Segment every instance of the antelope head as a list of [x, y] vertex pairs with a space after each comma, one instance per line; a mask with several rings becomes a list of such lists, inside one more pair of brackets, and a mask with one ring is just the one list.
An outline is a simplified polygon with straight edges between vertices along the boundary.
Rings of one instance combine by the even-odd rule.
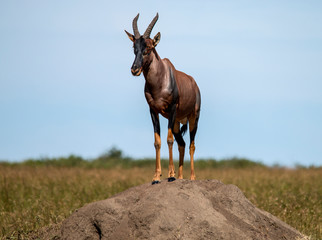
[[134, 18], [132, 24], [134, 35], [131, 34], [125, 30], [125, 31], [129, 38], [133, 43], [135, 58], [131, 68], [131, 71], [134, 76], [138, 76], [141, 74], [143, 67], [143, 60], [148, 56], [149, 56], [153, 49], [156, 47], [160, 40], [160, 32], [158, 32], [152, 40], [150, 37], [150, 35], [153, 28], [158, 19], [158, 12], [147, 28], [144, 34], [140, 35], [137, 25], [137, 21], [139, 17], [139, 14]]

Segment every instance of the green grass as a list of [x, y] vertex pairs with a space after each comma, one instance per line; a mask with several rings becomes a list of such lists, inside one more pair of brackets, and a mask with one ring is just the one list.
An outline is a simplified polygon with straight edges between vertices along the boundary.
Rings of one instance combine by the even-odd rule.
[[[121, 157], [121, 163], [117, 161], [121, 156], [107, 156], [87, 162], [81, 158], [73, 156], [67, 158], [35, 160], [30, 160], [20, 164], [12, 164], [4, 163], [0, 164], [0, 239], [27, 239], [45, 227], [51, 227], [60, 223], [76, 209], [88, 203], [107, 198], [130, 187], [142, 184], [151, 181], [154, 169], [154, 161], [146, 160], [136, 161]], [[231, 159], [227, 161], [204, 160], [195, 163], [197, 179], [218, 179], [228, 184], [235, 184], [245, 193], [246, 197], [258, 207], [271, 213], [313, 239], [322, 239], [321, 225], [322, 209], [322, 168], [303, 168], [295, 169], [269, 168], [257, 163], [252, 162], [246, 159]], [[189, 178], [189, 165], [187, 161], [184, 170], [184, 178]], [[167, 161], [163, 161], [163, 175], [165, 179], [167, 173]]]

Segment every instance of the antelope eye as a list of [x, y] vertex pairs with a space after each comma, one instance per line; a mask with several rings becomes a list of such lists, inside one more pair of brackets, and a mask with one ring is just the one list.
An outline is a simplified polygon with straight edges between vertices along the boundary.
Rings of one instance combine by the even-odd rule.
[[148, 53], [148, 49], [147, 48], [143, 51], [143, 55], [147, 55]]

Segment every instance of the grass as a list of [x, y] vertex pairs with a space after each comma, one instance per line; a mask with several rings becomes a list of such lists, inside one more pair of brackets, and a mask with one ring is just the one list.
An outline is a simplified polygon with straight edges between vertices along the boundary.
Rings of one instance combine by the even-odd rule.
[[[76, 209], [88, 203], [107, 198], [130, 187], [151, 181], [155, 163], [148, 160], [134, 163], [130, 159], [126, 166], [107, 164], [104, 168], [96, 167], [100, 164], [91, 166], [79, 159], [74, 161], [77, 166], [60, 164], [44, 164], [46, 160], [36, 164], [30, 161], [19, 164], [0, 164], [0, 239], [29, 239], [31, 235], [36, 233], [44, 227], [50, 227], [60, 223]], [[204, 160], [196, 165], [197, 179], [218, 179], [227, 184], [235, 184], [245, 193], [246, 197], [258, 207], [271, 213], [313, 239], [322, 239], [321, 227], [322, 207], [322, 168], [304, 168], [294, 169], [272, 168], [265, 167], [260, 164], [253, 164], [242, 161], [238, 168], [231, 168], [231, 162], [221, 163], [214, 161]], [[185, 164], [184, 177], [189, 178], [189, 164]], [[163, 171], [165, 177], [167, 171]]]

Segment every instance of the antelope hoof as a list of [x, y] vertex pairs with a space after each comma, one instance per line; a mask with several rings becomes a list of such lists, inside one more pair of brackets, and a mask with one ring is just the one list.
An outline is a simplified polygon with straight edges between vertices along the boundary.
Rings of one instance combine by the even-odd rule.
[[157, 180], [153, 180], [152, 183], [152, 185], [161, 183], [161, 182]]
[[169, 177], [168, 180], [168, 182], [172, 182], [176, 180], [176, 178], [174, 177]]

